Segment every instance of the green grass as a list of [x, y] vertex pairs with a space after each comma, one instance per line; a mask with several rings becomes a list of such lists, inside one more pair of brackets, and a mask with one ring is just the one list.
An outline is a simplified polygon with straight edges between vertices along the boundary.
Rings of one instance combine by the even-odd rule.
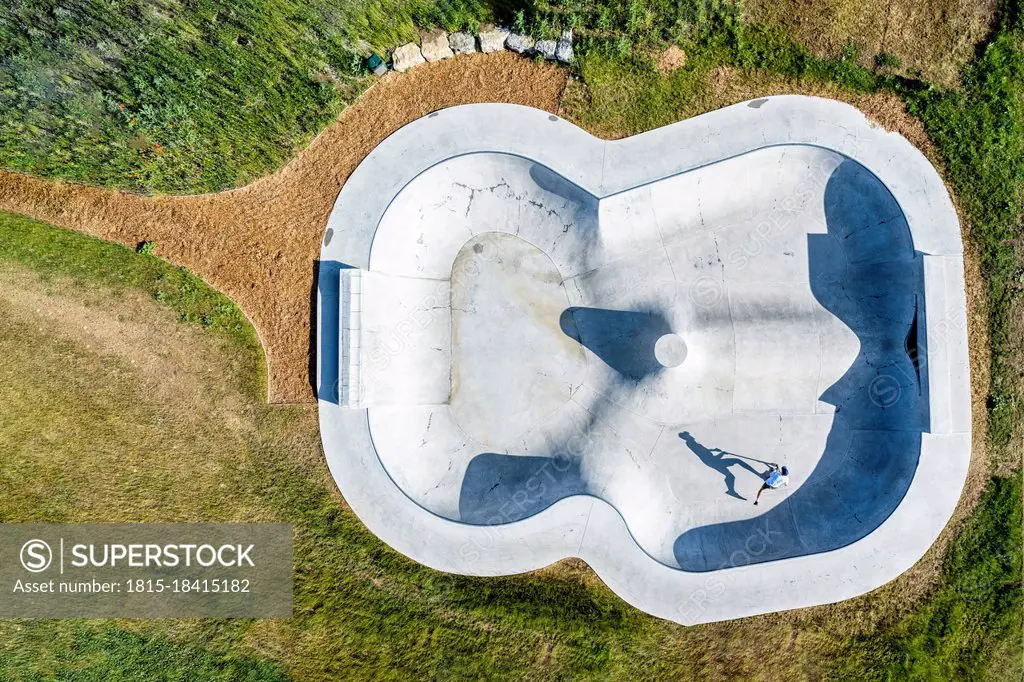
[[634, 41], [605, 37], [583, 37], [577, 68], [588, 91], [584, 101], [570, 103], [569, 112], [573, 119], [586, 127], [620, 135], [640, 133], [720, 106], [707, 84], [709, 71], [721, 67], [760, 71], [766, 80], [788, 78], [840, 87], [852, 92], [872, 92], [887, 88], [907, 89], [906, 80], [860, 65], [858, 52], [851, 45], [840, 55], [830, 58], [819, 57], [791, 41], [779, 30], [741, 23], [735, 7], [721, 4], [716, 11], [702, 16], [700, 30], [690, 30], [678, 41], [685, 47], [688, 58], [685, 67], [664, 75], [656, 69], [655, 50], [665, 44], [658, 43], [641, 50]]
[[184, 268], [172, 266], [140, 248], [145, 258], [132, 258], [133, 252], [119, 245], [65, 231], [55, 232], [49, 224], [0, 211], [0, 259], [20, 263], [42, 276], [67, 278], [83, 287], [98, 285], [107, 288], [144, 290], [173, 310], [183, 322], [196, 322], [233, 340], [240, 348], [259, 349], [259, 343], [254, 331], [240, 310], [230, 301], [205, 285], [201, 278]]
[[915, 613], [892, 627], [868, 637], [854, 638], [837, 662], [837, 676], [844, 679], [885, 680], [970, 680], [982, 678], [999, 643], [1007, 642], [1021, 655], [1021, 619], [1024, 608], [1022, 573], [1024, 537], [1022, 533], [1022, 479], [1019, 471], [1014, 477], [994, 479], [984, 494], [968, 525], [954, 542], [943, 563], [943, 581], [936, 593]]
[[0, 166], [37, 175], [148, 193], [202, 193], [240, 186], [284, 164], [371, 82], [361, 58], [374, 48], [384, 56], [399, 43], [416, 39], [417, 26], [476, 30], [482, 21], [494, 18], [520, 26], [538, 36], [552, 36], [568, 26], [577, 28], [579, 51], [612, 50], [621, 53], [671, 40], [708, 44], [728, 35], [747, 58], [759, 61], [791, 59], [814, 61], [805, 53], [795, 56], [779, 35], [740, 29], [738, 8], [723, 0], [672, 2], [665, 0], [598, 1], [500, 0], [283, 0], [216, 2], [212, 0], [25, 0], [0, 6]]
[[143, 635], [123, 630], [109, 624], [87, 623], [78, 621], [63, 629], [57, 641], [52, 640], [54, 628], [39, 628], [29, 624], [9, 632], [0, 646], [0, 670], [5, 672], [5, 679], [28, 682], [58, 679], [82, 682], [143, 682], [166, 681], [185, 682], [191, 680], [234, 682], [273, 682], [288, 679], [280, 667], [272, 663], [249, 658], [215, 653], [201, 647], [176, 643], [163, 634]]
[[704, 109], [708, 95], [705, 79], [706, 71], [719, 62], [712, 58], [703, 63], [693, 63], [701, 57], [691, 58], [688, 68], [678, 70], [665, 77], [657, 71], [652, 60], [642, 55], [628, 54], [623, 56], [608, 50], [596, 49], [582, 55], [577, 66], [587, 87], [587, 100], [568, 107], [567, 115], [579, 125], [614, 136], [629, 135], [665, 125], [684, 117], [684, 113]]
[[525, 9], [530, 27], [540, 35], [571, 24], [626, 25], [629, 30], [615, 34], [629, 41], [679, 28], [688, 16], [698, 20], [700, 12], [673, 10], [670, 17], [661, 19], [671, 3], [598, 3], [599, 11], [588, 12], [589, 3], [485, 2], [481, 0], [236, 0], [228, 3], [211, 0], [25, 0], [0, 7], [0, 166], [37, 175], [149, 193], [202, 193], [242, 185], [284, 164], [371, 82], [362, 60], [371, 48], [386, 56], [399, 43], [416, 39], [418, 26], [476, 30], [481, 22], [496, 15], [511, 20]]
[[211, 0], [25, 0], [0, 7], [0, 166], [44, 176], [146, 192], [199, 193], [241, 185], [283, 164], [364, 89], [369, 81], [360, 57], [371, 44], [384, 54], [398, 43], [416, 37], [415, 26], [437, 24], [456, 29], [487, 14], [477, 0], [345, 0], [282, 0], [218, 2]]

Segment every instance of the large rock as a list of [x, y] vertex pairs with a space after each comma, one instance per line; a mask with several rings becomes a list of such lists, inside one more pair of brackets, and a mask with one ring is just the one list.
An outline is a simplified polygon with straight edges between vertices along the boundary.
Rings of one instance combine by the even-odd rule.
[[494, 27], [480, 31], [479, 36], [480, 51], [486, 53], [490, 53], [505, 50], [505, 41], [509, 34], [509, 30], [498, 27]]
[[419, 47], [414, 43], [408, 43], [395, 49], [392, 55], [393, 67], [395, 71], [402, 72], [426, 62]]
[[447, 58], [454, 56], [454, 53], [450, 47], [448, 34], [442, 30], [438, 30], [424, 34], [421, 38], [421, 51], [423, 56], [428, 62], [432, 62]]
[[521, 54], [527, 54], [532, 51], [536, 42], [532, 37], [514, 33], [510, 33], [507, 38], [505, 44], [508, 49]]
[[472, 35], [461, 32], [450, 34], [449, 43], [451, 49], [456, 54], [471, 53], [476, 52], [476, 40]]
[[555, 55], [558, 61], [566, 63], [572, 63], [574, 56], [572, 42], [572, 30], [567, 30], [562, 33], [560, 38], [557, 43]]
[[557, 43], [553, 40], [540, 40], [535, 43], [535, 51], [545, 59], [552, 60], [556, 58]]

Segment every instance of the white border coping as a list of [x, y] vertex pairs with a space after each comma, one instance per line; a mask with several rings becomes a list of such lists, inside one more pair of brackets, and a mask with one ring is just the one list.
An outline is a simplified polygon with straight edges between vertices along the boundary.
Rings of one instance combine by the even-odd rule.
[[[734, 156], [776, 145], [814, 145], [840, 153], [863, 165], [887, 186], [907, 218], [916, 250], [924, 255], [927, 354], [931, 429], [923, 434], [918, 468], [903, 501], [884, 523], [859, 541], [828, 552], [696, 574], [668, 567], [651, 558], [635, 543], [618, 511], [602, 500], [587, 496], [568, 497], [530, 518], [499, 526], [473, 526], [439, 517], [417, 505], [395, 485], [378, 459], [370, 436], [366, 410], [343, 408], [328, 400], [319, 400], [321, 436], [329, 468], [349, 506], [374, 534], [407, 557], [439, 570], [473, 576], [507, 575], [537, 569], [572, 555], [583, 559], [623, 599], [648, 613], [687, 625], [836, 602], [873, 590], [900, 575], [924, 555], [954, 512], [965, 480], [971, 454], [971, 411], [962, 246], [958, 217], [940, 177], [924, 156], [903, 137], [878, 127], [852, 106], [831, 100], [798, 96], [777, 96], [739, 104], [623, 140], [604, 141], [547, 112], [510, 104], [465, 105], [436, 112], [402, 127], [373, 150], [346, 181], [330, 217], [320, 260], [366, 269], [375, 229], [392, 199], [423, 170], [452, 157], [475, 152], [500, 152], [526, 157], [547, 167], [600, 198]], [[322, 290], [318, 296], [317, 349], [321, 344]], [[317, 385], [321, 386], [321, 359], [318, 352]]]
[[361, 269], [350, 269], [340, 272], [340, 306], [339, 371], [342, 375], [342, 382], [339, 388], [339, 403], [354, 408], [360, 408], [359, 400], [361, 393], [360, 348], [362, 285]]

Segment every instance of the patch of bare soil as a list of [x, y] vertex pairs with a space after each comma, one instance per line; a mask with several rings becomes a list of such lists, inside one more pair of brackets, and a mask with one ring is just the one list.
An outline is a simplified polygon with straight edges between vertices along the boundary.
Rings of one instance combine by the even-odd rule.
[[567, 72], [552, 65], [537, 64], [508, 52], [489, 55], [467, 55], [422, 66], [406, 74], [390, 74], [369, 90], [286, 167], [239, 190], [207, 195], [148, 197], [0, 172], [0, 208], [133, 247], [141, 241], [155, 241], [157, 255], [196, 272], [242, 307], [255, 326], [267, 355], [270, 403], [309, 402], [314, 398], [310, 383], [310, 353], [311, 295], [321, 238], [329, 213], [344, 182], [361, 160], [388, 135], [407, 123], [441, 108], [475, 102], [512, 102], [556, 112]]
[[675, 45], [671, 45], [661, 52], [658, 56], [655, 62], [658, 70], [663, 73], [667, 73], [682, 67], [686, 64], [687, 56], [682, 49]]

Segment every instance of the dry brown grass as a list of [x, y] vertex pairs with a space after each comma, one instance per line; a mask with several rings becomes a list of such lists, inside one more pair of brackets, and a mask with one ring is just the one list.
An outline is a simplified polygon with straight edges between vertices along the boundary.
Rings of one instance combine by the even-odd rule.
[[67, 519], [78, 521], [162, 521], [235, 520], [234, 512], [217, 501], [217, 485], [245, 456], [244, 440], [253, 429], [246, 407], [253, 397], [238, 392], [238, 369], [222, 343], [196, 325], [180, 324], [177, 315], [140, 290], [109, 291], [92, 285], [88, 289], [63, 278], [43, 280], [20, 266], [5, 262], [0, 268], [0, 374], [5, 378], [0, 393], [6, 416], [0, 435], [0, 450], [5, 454], [0, 481], [0, 517], [21, 521]]
[[148, 197], [0, 172], [0, 208], [134, 247], [141, 241], [155, 241], [157, 255], [191, 269], [236, 302], [254, 323], [267, 355], [269, 399], [271, 403], [310, 402], [313, 396], [309, 376], [311, 301], [315, 263], [327, 218], [344, 181], [360, 161], [385, 137], [405, 124], [440, 108], [475, 102], [504, 101], [555, 111], [566, 81], [566, 72], [551, 65], [538, 65], [510, 53], [467, 55], [420, 67], [407, 75], [390, 74], [373, 87], [283, 169], [241, 189], [211, 195]]
[[916, 68], [927, 79], [948, 87], [956, 86], [963, 66], [972, 58], [975, 48], [988, 34], [999, 5], [998, 0], [751, 0], [746, 6], [751, 21], [780, 27], [788, 36], [821, 56], [837, 56], [848, 41], [857, 46], [866, 65], [871, 65], [876, 55], [883, 52], [896, 56], [902, 63], [902, 72]]

